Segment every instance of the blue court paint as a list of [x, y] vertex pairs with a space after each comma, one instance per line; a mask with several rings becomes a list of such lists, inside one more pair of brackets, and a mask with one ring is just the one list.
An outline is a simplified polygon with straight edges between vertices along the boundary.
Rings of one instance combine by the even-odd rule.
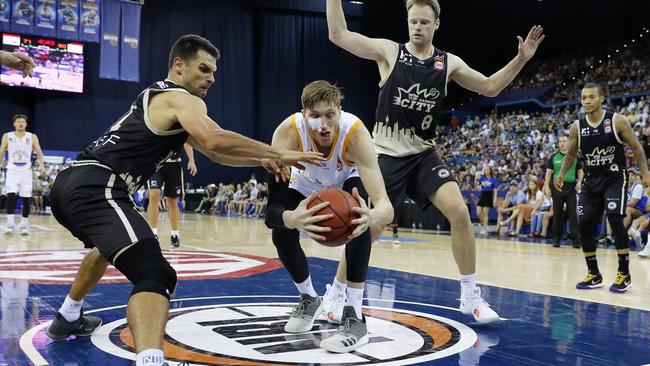
[[[321, 338], [333, 332], [334, 328], [323, 321], [318, 321], [310, 335], [285, 335], [281, 329], [297, 297], [295, 288], [285, 270], [281, 268], [268, 270], [240, 278], [201, 280], [185, 280], [180, 282], [171, 305], [166, 341], [176, 349], [175, 355], [252, 362], [256, 364], [300, 364], [307, 357], [315, 364], [385, 364], [387, 359], [396, 364], [475, 365], [637, 365], [650, 363], [650, 312], [482, 285], [483, 296], [506, 320], [487, 326], [479, 326], [469, 317], [458, 312], [459, 282], [451, 280], [377, 268], [369, 268], [366, 294], [367, 316], [371, 336], [370, 351], [341, 356], [321, 352], [317, 346]], [[129, 342], [124, 329], [125, 305], [132, 286], [126, 283], [99, 284], [86, 299], [85, 311], [89, 313], [99, 309], [117, 307], [95, 313], [103, 319], [104, 325], [94, 337], [60, 342], [50, 342], [40, 329], [31, 342], [37, 352], [52, 365], [80, 366], [85, 365], [131, 365], [133, 361], [114, 355], [123, 352], [128, 358]], [[2, 280], [2, 337], [0, 341], [0, 364], [27, 365], [31, 363], [19, 346], [18, 340], [25, 331], [52, 318], [67, 292], [68, 285], [39, 284]], [[335, 273], [337, 262], [310, 257], [310, 271], [317, 291], [322, 294]], [[421, 360], [451, 350], [447, 356], [434, 360]], [[196, 362], [191, 365], [217, 364]], [[105, 351], [112, 347], [117, 351]]]

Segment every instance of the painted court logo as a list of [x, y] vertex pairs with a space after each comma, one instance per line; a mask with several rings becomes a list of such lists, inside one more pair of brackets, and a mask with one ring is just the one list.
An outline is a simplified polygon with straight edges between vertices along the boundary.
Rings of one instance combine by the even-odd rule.
[[[276, 269], [282, 266], [279, 260], [238, 253], [220, 253], [196, 251], [178, 251], [162, 251], [165, 257], [176, 271], [179, 280], [220, 279], [243, 277]], [[28, 280], [32, 283], [51, 284], [71, 284], [81, 261], [88, 252], [83, 250], [54, 250], [50, 251], [27, 251], [0, 253], [0, 279], [19, 279]], [[113, 267], [109, 265], [100, 283], [124, 283], [129, 281]]]
[[[171, 309], [166, 331], [164, 347], [166, 359], [172, 362], [186, 362], [190, 365], [281, 365], [301, 364], [322, 365], [334, 364], [373, 365], [385, 365], [410, 364], [438, 359], [460, 352], [472, 346], [477, 340], [477, 334], [466, 326], [455, 321], [430, 314], [407, 310], [377, 307], [368, 307], [364, 309], [370, 335], [369, 343], [359, 348], [355, 352], [344, 354], [330, 353], [319, 347], [321, 340], [334, 334], [336, 327], [327, 323], [323, 318], [316, 321], [311, 331], [300, 334], [284, 333], [284, 327], [295, 304], [290, 302], [239, 302], [236, 296], [210, 299], [213, 304]], [[91, 338], [93, 344], [103, 351], [122, 358], [133, 359], [133, 338], [124, 318], [102, 326]]]

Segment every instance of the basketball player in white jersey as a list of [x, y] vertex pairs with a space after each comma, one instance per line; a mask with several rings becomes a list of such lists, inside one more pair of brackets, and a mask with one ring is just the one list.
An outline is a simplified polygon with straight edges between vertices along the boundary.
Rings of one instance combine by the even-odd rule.
[[[342, 95], [338, 87], [322, 80], [309, 83], [303, 90], [301, 100], [303, 109], [284, 120], [274, 132], [272, 147], [306, 152], [311, 151], [322, 153], [327, 159], [319, 165], [307, 165], [305, 170], [291, 169], [290, 182], [280, 182], [276, 179], [270, 179], [266, 224], [272, 231], [272, 239], [281, 261], [290, 274], [302, 298], [283, 329], [289, 333], [301, 333], [310, 331], [315, 320], [323, 311], [323, 302], [313, 287], [305, 254], [300, 245], [299, 232], [305, 233], [318, 240], [324, 240], [322, 233], [331, 229], [317, 226], [317, 222], [333, 215], [313, 215], [330, 203], [323, 202], [309, 209], [306, 208], [316, 197], [315, 192], [330, 188], [339, 188], [349, 192], [359, 201], [360, 207], [353, 209], [360, 214], [360, 218], [352, 221], [357, 227], [349, 237], [349, 241], [345, 248], [347, 263], [346, 301], [342, 310], [341, 325], [335, 334], [321, 342], [320, 346], [329, 351], [339, 353], [351, 352], [368, 341], [368, 333], [361, 307], [371, 248], [371, 235], [369, 227], [382, 227], [393, 220], [393, 210], [386, 192], [369, 131], [357, 117], [341, 110]], [[368, 194], [373, 202], [373, 208], [369, 209], [365, 204]]]
[[0, 64], [5, 66], [23, 72], [24, 77], [32, 76], [33, 70], [35, 66], [33, 59], [25, 54], [17, 52], [11, 52], [0, 50]]
[[[438, 0], [405, 0], [408, 18], [409, 41], [401, 44], [387, 39], [370, 38], [347, 29], [341, 0], [327, 0], [326, 9], [329, 39], [338, 46], [359, 57], [376, 61], [380, 75], [380, 89], [373, 136], [388, 194], [397, 213], [407, 195], [424, 208], [430, 205], [436, 206], [451, 223], [452, 251], [461, 275], [461, 293], [460, 310], [465, 314], [472, 315], [478, 323], [488, 323], [498, 320], [498, 316], [481, 297], [475, 274], [476, 260], [475, 238], [470, 217], [457, 183], [442, 159], [437, 154], [435, 144], [435, 123], [441, 113], [449, 79], [463, 87], [486, 96], [496, 96], [510, 83], [533, 55], [543, 38], [541, 26], [533, 26], [525, 40], [518, 36], [518, 54], [500, 70], [488, 77], [471, 68], [460, 57], [433, 47], [433, 35], [440, 25], [440, 6]], [[340, 279], [344, 272], [339, 269], [336, 277]]]
[[[41, 175], [44, 170], [44, 157], [36, 135], [26, 131], [27, 121], [27, 117], [21, 114], [13, 115], [14, 132], [5, 133], [2, 138], [2, 142], [0, 146], [0, 154], [2, 161], [2, 166], [6, 166], [6, 170], [5, 184], [7, 196], [7, 226], [4, 233], [10, 234], [14, 232], [15, 224], [15, 220], [14, 216], [17, 196], [18, 194], [22, 199], [22, 220], [20, 224], [20, 230], [22, 235], [29, 235], [28, 220], [31, 205], [30, 200], [32, 195], [33, 183], [33, 176], [31, 160], [32, 152], [35, 151], [39, 165], [38, 168]], [[5, 152], [8, 151], [8, 160], [5, 162]]]

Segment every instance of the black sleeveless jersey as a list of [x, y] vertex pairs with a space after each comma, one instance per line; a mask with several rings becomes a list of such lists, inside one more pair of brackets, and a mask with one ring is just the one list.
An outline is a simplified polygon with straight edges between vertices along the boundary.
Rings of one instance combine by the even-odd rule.
[[623, 171], [626, 167], [626, 162], [624, 148], [625, 147], [616, 130], [614, 124], [614, 112], [606, 111], [603, 116], [602, 120], [595, 126], [587, 122], [586, 117], [579, 118], [579, 131], [578, 148], [580, 149], [584, 165], [584, 171], [587, 176], [605, 176]]
[[186, 89], [168, 80], [154, 83], [142, 92], [131, 106], [130, 110], [121, 117], [101, 136], [87, 147], [77, 156], [77, 160], [96, 160], [112, 169], [114, 173], [122, 178], [131, 191], [135, 191], [170, 157], [179, 152], [188, 137], [187, 133], [178, 122], [172, 126], [172, 129], [165, 131], [158, 131], [151, 123], [148, 116], [148, 107], [150, 98], [157, 93], [168, 92], [176, 92], [189, 93]]
[[420, 60], [409, 52], [404, 44], [400, 44], [394, 68], [379, 93], [375, 125], [373, 129], [373, 136], [377, 152], [395, 157], [414, 155], [434, 147], [435, 127], [441, 111], [446, 91], [448, 59], [447, 53], [436, 48], [433, 55], [425, 60]]

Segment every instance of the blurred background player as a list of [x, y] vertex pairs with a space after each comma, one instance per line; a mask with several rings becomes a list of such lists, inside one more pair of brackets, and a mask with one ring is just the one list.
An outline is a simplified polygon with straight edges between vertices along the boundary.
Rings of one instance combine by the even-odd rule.
[[[22, 204], [22, 219], [20, 225], [20, 231], [23, 236], [29, 234], [29, 228], [28, 221], [31, 205], [30, 199], [33, 191], [32, 152], [36, 152], [39, 172], [41, 175], [44, 171], [44, 157], [38, 139], [36, 135], [26, 131], [27, 123], [27, 116], [20, 114], [15, 114], [12, 119], [16, 131], [3, 134], [2, 141], [0, 147], [1, 165], [6, 167], [5, 187], [7, 195], [7, 226], [4, 233], [10, 234], [14, 232], [15, 226], [15, 220], [14, 216], [16, 205], [17, 195], [21, 196]], [[5, 152], [8, 152], [8, 160], [5, 161]]]
[[[154, 234], [158, 238], [158, 228], [159, 212], [161, 197], [161, 193], [163, 193], [169, 214], [171, 233], [170, 245], [175, 248], [180, 247], [180, 237], [179, 230], [180, 212], [178, 198], [184, 199], [184, 184], [182, 164], [180, 154], [175, 154], [166, 161], [161, 166], [148, 181], [149, 191], [149, 201], [147, 211], [147, 218]], [[192, 176], [196, 175], [197, 169], [195, 164], [193, 150], [187, 143], [183, 147], [188, 157], [188, 170]]]

